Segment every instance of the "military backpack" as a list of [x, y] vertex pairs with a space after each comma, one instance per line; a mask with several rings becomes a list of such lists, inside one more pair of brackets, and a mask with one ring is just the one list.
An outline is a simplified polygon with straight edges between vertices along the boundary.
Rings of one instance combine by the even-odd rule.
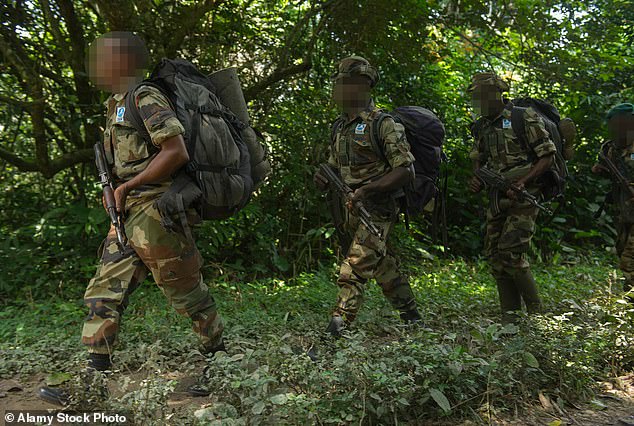
[[229, 217], [244, 207], [248, 202], [255, 188], [270, 171], [270, 166], [264, 155], [254, 158], [253, 152], [266, 152], [255, 137], [246, 145], [244, 136], [250, 128], [248, 124], [238, 119], [236, 115], [219, 100], [213, 82], [189, 62], [181, 59], [163, 59], [154, 69], [149, 77], [126, 95], [126, 114], [144, 139], [151, 143], [149, 135], [140, 116], [134, 94], [140, 86], [153, 86], [166, 96], [178, 119], [185, 128], [184, 138], [190, 160], [174, 177], [173, 184], [156, 204], [163, 218], [163, 225], [169, 228], [174, 226], [173, 217], [180, 217], [183, 226], [184, 210], [194, 206], [202, 219], [220, 219]]
[[[386, 118], [391, 117], [394, 121], [403, 125], [408, 143], [415, 159], [414, 163], [415, 177], [414, 181], [403, 188], [403, 195], [400, 199], [401, 203], [401, 210], [405, 215], [407, 225], [410, 218], [422, 214], [428, 206], [432, 205], [432, 234], [436, 240], [436, 234], [441, 224], [443, 242], [446, 246], [446, 199], [447, 179], [446, 168], [441, 179], [441, 165], [447, 159], [442, 149], [445, 133], [444, 125], [438, 117], [431, 111], [425, 108], [417, 106], [401, 106], [390, 112], [379, 111], [372, 122], [370, 130], [370, 141], [375, 152], [387, 163], [380, 134], [381, 125]], [[336, 120], [331, 130], [331, 140], [333, 141], [341, 122]]]
[[511, 119], [512, 127], [521, 144], [529, 154], [529, 158], [533, 163], [536, 159], [533, 152], [529, 147], [527, 140], [524, 116], [526, 109], [530, 107], [541, 117], [548, 133], [556, 148], [554, 165], [538, 179], [544, 199], [549, 200], [563, 196], [566, 182], [569, 176], [567, 161], [571, 159], [574, 153], [574, 142], [576, 135], [576, 128], [574, 122], [569, 118], [562, 119], [558, 111], [553, 105], [546, 101], [533, 98], [525, 97], [512, 100], [513, 108], [511, 112]]

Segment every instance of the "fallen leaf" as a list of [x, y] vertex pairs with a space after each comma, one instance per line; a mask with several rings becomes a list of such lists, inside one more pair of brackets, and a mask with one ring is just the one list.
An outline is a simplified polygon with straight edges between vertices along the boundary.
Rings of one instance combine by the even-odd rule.
[[66, 382], [70, 380], [73, 377], [68, 373], [58, 372], [54, 372], [49, 375], [46, 379], [46, 384], [49, 386], [57, 386]]
[[552, 403], [548, 397], [540, 391], [539, 391], [538, 395], [540, 402], [542, 406], [547, 412], [551, 412], [555, 410]]

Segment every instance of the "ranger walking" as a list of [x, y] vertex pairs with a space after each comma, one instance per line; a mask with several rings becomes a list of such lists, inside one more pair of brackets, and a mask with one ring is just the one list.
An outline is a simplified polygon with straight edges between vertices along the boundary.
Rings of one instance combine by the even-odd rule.
[[[474, 75], [470, 89], [474, 109], [481, 115], [472, 128], [475, 144], [471, 157], [473, 161], [475, 175], [470, 182], [470, 190], [477, 194], [483, 187], [483, 183], [477, 176], [479, 169], [483, 167], [501, 176], [515, 187], [504, 192], [493, 188], [488, 195], [495, 198], [496, 211], [490, 206], [487, 211], [487, 225], [485, 241], [485, 253], [489, 260], [497, 285], [502, 313], [504, 322], [512, 322], [515, 316], [513, 312], [521, 310], [522, 299], [529, 313], [539, 312], [541, 304], [536, 283], [532, 275], [527, 257], [530, 242], [535, 230], [535, 223], [539, 210], [534, 200], [539, 194], [538, 178], [553, 165], [556, 147], [549, 137], [541, 117], [530, 107], [523, 112], [525, 145], [514, 131], [512, 121], [513, 104], [502, 95], [509, 90], [509, 85], [494, 73], [481, 73]], [[522, 197], [517, 194], [526, 189], [533, 197]]]
[[616, 248], [620, 259], [619, 266], [624, 276], [623, 288], [627, 298], [634, 303], [634, 296], [632, 292], [634, 288], [634, 232], [632, 232], [632, 224], [634, 224], [634, 187], [631, 182], [634, 177], [634, 105], [630, 103], [623, 103], [611, 108], [606, 117], [610, 134], [613, 139], [604, 144], [599, 154], [599, 162], [593, 166], [592, 171], [596, 173], [609, 175], [613, 181], [612, 199], [616, 202], [619, 212], [617, 230], [617, 239]]
[[[149, 271], [172, 306], [180, 313], [190, 318], [195, 332], [201, 339], [203, 351], [211, 354], [224, 349], [222, 337], [223, 322], [217, 311], [215, 302], [203, 280], [201, 272], [202, 259], [194, 241], [183, 232], [168, 232], [161, 224], [161, 216], [155, 203], [170, 187], [173, 174], [187, 162], [189, 158], [183, 137], [184, 130], [165, 96], [155, 87], [141, 85], [134, 93], [128, 91], [140, 82], [148, 61], [148, 52], [142, 40], [131, 33], [113, 32], [100, 37], [91, 45], [89, 69], [91, 77], [98, 87], [112, 93], [106, 102], [107, 111], [103, 151], [115, 182], [114, 199], [125, 233], [124, 239], [113, 225], [102, 246], [100, 263], [84, 294], [84, 301], [88, 309], [81, 340], [89, 352], [89, 368], [99, 371], [109, 370], [121, 320], [131, 294], [143, 282]], [[133, 96], [151, 141], [146, 141], [129, 120], [125, 110], [126, 96]], [[40, 389], [40, 396], [52, 402], [64, 404], [69, 396], [61, 389], [44, 387]]]
[[[337, 304], [327, 331], [336, 336], [355, 319], [363, 302], [364, 288], [367, 281], [374, 278], [382, 289], [383, 293], [405, 322], [411, 322], [420, 320], [414, 296], [406, 276], [399, 271], [398, 261], [389, 251], [386, 241], [397, 220], [399, 207], [396, 199], [402, 187], [414, 178], [412, 165], [414, 161], [402, 126], [389, 117], [384, 120], [378, 133], [380, 138], [375, 147], [370, 138], [374, 120], [380, 112], [375, 106], [370, 93], [378, 81], [377, 71], [363, 57], [353, 56], [342, 60], [332, 78], [334, 83], [333, 100], [343, 112], [340, 118], [334, 123], [328, 164], [353, 191], [345, 202], [347, 208], [343, 209], [343, 232], [349, 241], [349, 247], [344, 247], [346, 257], [341, 265], [337, 282], [340, 289], [337, 300]], [[313, 179], [320, 189], [325, 190], [333, 185], [323, 173], [318, 171]], [[360, 201], [369, 214], [378, 232], [364, 220], [360, 220]]]

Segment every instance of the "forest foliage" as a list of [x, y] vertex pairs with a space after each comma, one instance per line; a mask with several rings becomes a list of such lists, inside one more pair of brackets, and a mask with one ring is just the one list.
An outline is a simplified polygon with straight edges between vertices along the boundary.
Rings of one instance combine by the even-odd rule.
[[[576, 156], [569, 164], [572, 173], [564, 203], [551, 221], [542, 220], [532, 254], [548, 263], [574, 259], [587, 248], [612, 247], [615, 235], [610, 209], [594, 220], [609, 183], [589, 175], [600, 143], [606, 136], [602, 117], [611, 105], [634, 98], [634, 4], [626, 0], [555, 1], [515, 0], [355, 1], [205, 0], [195, 1], [139, 0], [10, 0], [0, 3], [0, 166], [0, 295], [39, 297], [84, 284], [94, 271], [94, 253], [108, 226], [100, 204], [90, 146], [100, 137], [106, 94], [98, 91], [87, 78], [84, 59], [89, 42], [106, 31], [127, 30], [138, 32], [148, 43], [153, 64], [163, 57], [185, 57], [207, 72], [230, 66], [237, 67], [250, 107], [253, 124], [265, 134], [275, 172], [247, 208], [231, 220], [205, 223], [199, 231], [199, 245], [209, 263], [208, 273], [295, 276], [333, 258], [332, 228], [320, 194], [313, 190], [312, 173], [327, 151], [330, 124], [338, 114], [330, 100], [330, 75], [338, 59], [350, 54], [364, 55], [379, 69], [381, 79], [374, 96], [381, 107], [415, 104], [430, 108], [444, 120], [447, 130], [446, 152], [449, 158], [449, 255], [478, 256], [481, 244], [484, 199], [468, 193], [471, 108], [466, 90], [472, 73], [493, 69], [512, 82], [512, 95], [529, 95], [548, 99], [577, 123], [581, 134]], [[433, 251], [427, 217], [417, 221], [408, 234], [400, 230], [401, 239], [418, 239]]]

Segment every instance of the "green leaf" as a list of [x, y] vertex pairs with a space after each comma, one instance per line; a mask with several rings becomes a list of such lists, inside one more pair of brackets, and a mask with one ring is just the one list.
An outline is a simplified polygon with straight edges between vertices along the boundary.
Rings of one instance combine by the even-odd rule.
[[277, 394], [279, 395], [275, 395], [270, 398], [271, 402], [276, 405], [281, 405], [285, 404], [288, 400], [288, 398], [286, 394]]
[[601, 411], [606, 409], [608, 408], [606, 404], [597, 399], [593, 399], [590, 403], [591, 407], [595, 410]]
[[528, 366], [535, 368], [539, 368], [539, 363], [533, 354], [529, 352], [524, 352], [523, 356], [525, 361]]
[[46, 379], [46, 384], [49, 386], [58, 386], [70, 380], [73, 377], [68, 373], [58, 372], [54, 372], [49, 375]]
[[254, 415], [260, 415], [264, 410], [266, 405], [265, 404], [263, 401], [259, 401], [253, 406], [251, 410]]
[[429, 392], [431, 396], [434, 400], [440, 407], [445, 413], [449, 413], [451, 411], [451, 407], [449, 402], [445, 395], [439, 390], [434, 388], [432, 388]]

